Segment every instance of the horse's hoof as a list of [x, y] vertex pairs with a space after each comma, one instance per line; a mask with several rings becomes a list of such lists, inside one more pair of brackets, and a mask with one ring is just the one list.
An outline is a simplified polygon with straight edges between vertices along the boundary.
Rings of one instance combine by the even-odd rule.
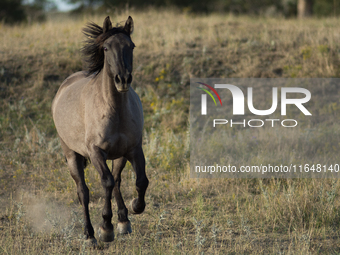
[[117, 226], [118, 235], [123, 235], [132, 233], [131, 225], [130, 221], [126, 221], [128, 222], [119, 222]]
[[142, 206], [138, 205], [138, 199], [136, 198], [132, 200], [131, 203], [131, 210], [133, 214], [140, 214], [144, 211], [145, 207], [145, 202]]
[[106, 230], [100, 226], [98, 229], [98, 237], [99, 237], [101, 241], [106, 242], [110, 242], [114, 241], [114, 234], [113, 230]]
[[97, 240], [93, 237], [94, 238], [89, 238], [86, 240], [85, 241], [85, 245], [90, 248], [96, 248], [98, 245]]

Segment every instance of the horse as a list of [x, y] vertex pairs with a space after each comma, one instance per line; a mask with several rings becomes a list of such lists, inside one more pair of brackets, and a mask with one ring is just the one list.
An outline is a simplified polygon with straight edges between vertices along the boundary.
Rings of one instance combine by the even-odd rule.
[[[85, 226], [84, 230], [85, 238], [89, 243], [96, 244], [95, 232], [91, 223], [88, 205], [89, 201], [89, 190], [85, 182], [84, 169], [88, 158], [99, 174], [105, 192], [104, 207], [102, 213], [103, 220], [98, 229], [99, 239], [105, 242], [110, 242], [114, 240], [114, 231], [111, 221], [113, 216], [111, 201], [113, 193], [118, 209], [118, 234], [128, 234], [132, 232], [131, 224], [128, 218], [128, 210], [124, 202], [120, 191], [121, 173], [127, 161], [131, 163], [136, 176], [136, 188], [138, 196], [131, 201], [130, 211], [134, 214], [141, 214], [145, 208], [145, 194], [149, 182], [145, 172], [145, 159], [142, 147], [142, 133], [144, 122], [142, 105], [140, 99], [131, 86], [133, 63], [133, 50], [135, 46], [131, 39], [134, 25], [130, 15], [123, 26], [113, 27], [109, 16], [104, 19], [103, 27], [91, 22], [86, 25], [83, 32], [87, 38], [82, 49], [84, 60], [87, 65], [87, 69], [70, 75], [60, 86], [52, 103], [52, 113], [54, 122], [67, 163], [70, 173], [76, 184], [78, 197], [83, 209]], [[112, 160], [112, 173], [107, 165], [106, 160]]]

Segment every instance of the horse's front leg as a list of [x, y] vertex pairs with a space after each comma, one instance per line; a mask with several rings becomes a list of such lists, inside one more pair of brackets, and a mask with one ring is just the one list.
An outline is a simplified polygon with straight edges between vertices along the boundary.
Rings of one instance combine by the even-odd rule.
[[133, 152], [129, 154], [128, 159], [131, 163], [135, 172], [136, 176], [136, 188], [138, 195], [138, 197], [132, 200], [131, 206], [132, 210], [132, 213], [137, 214], [139, 214], [143, 212], [145, 208], [145, 195], [147, 187], [149, 182], [145, 172], [145, 159], [143, 151], [141, 146], [140, 144]]
[[122, 157], [113, 161], [112, 173], [114, 177], [115, 182], [115, 186], [113, 192], [114, 197], [116, 201], [118, 209], [117, 211], [118, 217], [118, 224], [117, 228], [118, 234], [128, 234], [132, 232], [131, 225], [131, 224], [128, 218], [128, 211], [125, 205], [120, 189], [121, 177], [121, 173], [123, 169], [125, 166], [127, 160], [123, 157]]
[[113, 226], [111, 222], [113, 214], [112, 213], [112, 204], [111, 206], [112, 193], [114, 186], [114, 179], [106, 163], [107, 156], [105, 152], [98, 147], [93, 145], [89, 147], [90, 153], [90, 159], [92, 163], [100, 175], [102, 185], [105, 191], [105, 202], [102, 214], [103, 221], [98, 230], [98, 235], [101, 240], [105, 242], [110, 242], [114, 240], [114, 235]]

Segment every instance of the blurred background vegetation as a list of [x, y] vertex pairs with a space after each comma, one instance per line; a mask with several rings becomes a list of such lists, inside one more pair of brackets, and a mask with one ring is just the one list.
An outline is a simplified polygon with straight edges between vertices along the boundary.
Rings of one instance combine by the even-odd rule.
[[71, 12], [73, 14], [92, 13], [107, 13], [123, 9], [129, 9], [142, 10], [150, 7], [157, 8], [176, 8], [187, 13], [210, 13], [214, 12], [231, 13], [235, 15], [242, 14], [256, 16], [270, 16], [274, 17], [279, 16], [289, 18], [297, 17], [301, 18], [311, 16], [319, 17], [332, 16], [339, 16], [340, 12], [340, 1], [334, 0], [258, 0], [254, 1], [250, 0], [212, 0], [208, 1], [198, 0], [127, 0], [0, 0], [0, 22], [10, 24], [24, 22], [32, 23], [36, 21], [41, 22], [46, 19], [46, 13], [51, 12], [57, 12], [59, 3], [69, 4], [75, 7]]

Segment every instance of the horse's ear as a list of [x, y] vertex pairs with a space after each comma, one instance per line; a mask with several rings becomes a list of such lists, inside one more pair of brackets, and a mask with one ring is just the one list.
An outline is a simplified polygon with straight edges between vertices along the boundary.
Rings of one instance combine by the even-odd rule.
[[112, 29], [112, 24], [110, 20], [110, 18], [111, 17], [107, 16], [104, 21], [103, 26], [103, 33], [105, 33], [111, 29]]
[[125, 24], [124, 29], [128, 34], [132, 34], [134, 29], [134, 25], [133, 20], [131, 16], [129, 16]]

